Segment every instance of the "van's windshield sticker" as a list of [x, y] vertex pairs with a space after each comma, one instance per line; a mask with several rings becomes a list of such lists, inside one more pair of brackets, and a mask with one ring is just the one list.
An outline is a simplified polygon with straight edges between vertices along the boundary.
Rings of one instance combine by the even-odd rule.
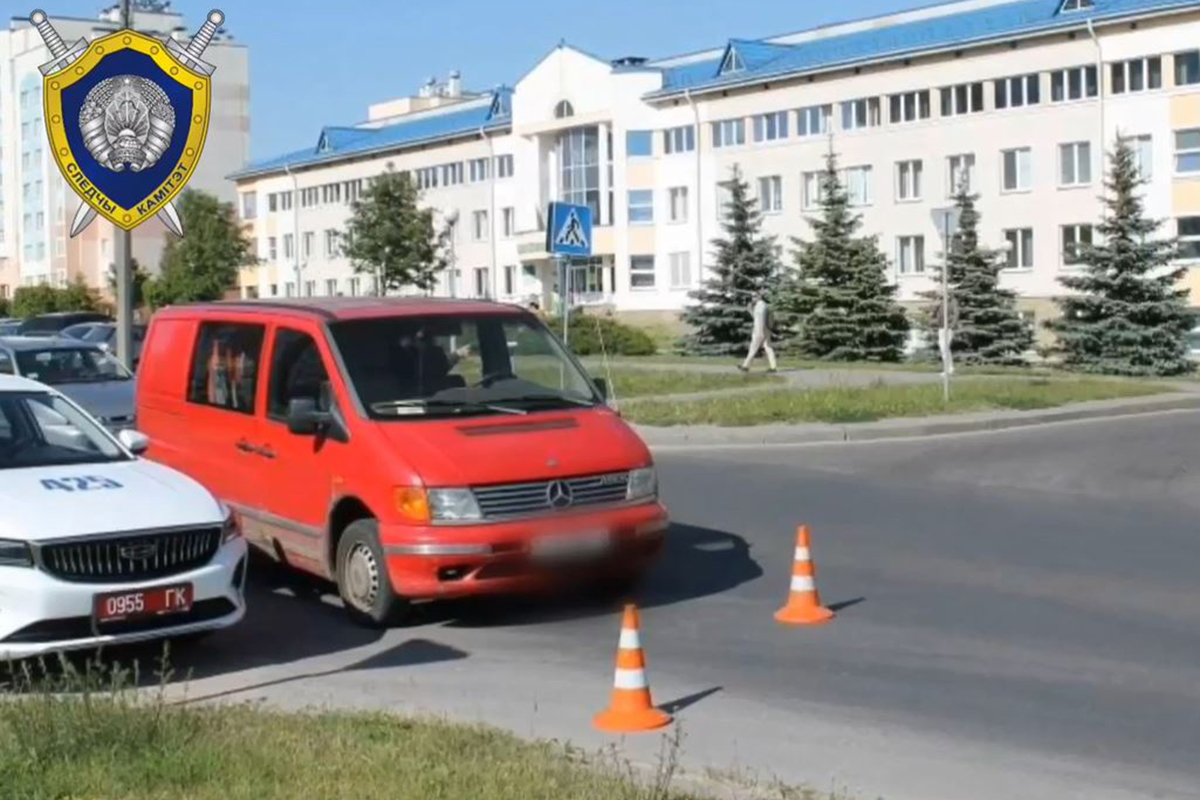
[[56, 479], [42, 479], [41, 484], [46, 491], [63, 491], [67, 492], [118, 489], [124, 488], [122, 484], [109, 478], [93, 476], [73, 476]]

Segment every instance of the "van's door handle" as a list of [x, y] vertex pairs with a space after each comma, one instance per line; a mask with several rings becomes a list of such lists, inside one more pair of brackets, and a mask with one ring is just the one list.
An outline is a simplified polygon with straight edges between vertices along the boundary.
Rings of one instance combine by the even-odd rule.
[[265, 458], [270, 459], [275, 459], [275, 452], [268, 446], [256, 449], [257, 454]]
[[236, 448], [244, 452], [253, 454], [257, 450], [247, 440], [241, 439], [235, 443]]

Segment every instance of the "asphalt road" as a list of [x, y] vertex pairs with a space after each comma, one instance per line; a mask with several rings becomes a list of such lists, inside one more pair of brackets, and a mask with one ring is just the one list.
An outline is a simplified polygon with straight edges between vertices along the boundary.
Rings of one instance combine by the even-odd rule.
[[[743, 781], [779, 779], [889, 800], [1200, 797], [1200, 532], [1200, 412], [1179, 413], [913, 441], [661, 453], [663, 492], [676, 521], [669, 552], [642, 592], [644, 635], [654, 698], [678, 714], [684, 766], [716, 768]], [[187, 652], [188, 698], [263, 699], [289, 707], [330, 706], [424, 711], [497, 724], [524, 735], [570, 739], [589, 748], [610, 741], [590, 730], [590, 717], [607, 703], [619, 617], [583, 606], [547, 610], [494, 602], [430, 606], [415, 625], [379, 633], [353, 627], [320, 586], [261, 569], [248, 622]], [[812, 525], [819, 588], [826, 603], [840, 607], [838, 620], [821, 629], [788, 629], [771, 620], [786, 593], [795, 525]], [[651, 761], [661, 742], [653, 735], [622, 743], [631, 760]]]

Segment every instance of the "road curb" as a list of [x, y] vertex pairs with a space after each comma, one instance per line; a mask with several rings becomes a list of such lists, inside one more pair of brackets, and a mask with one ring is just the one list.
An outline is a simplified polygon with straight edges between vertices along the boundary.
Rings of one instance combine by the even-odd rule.
[[1200, 409], [1200, 394], [1182, 393], [1165, 397], [1084, 402], [1058, 408], [1032, 411], [993, 412], [932, 417], [885, 420], [871, 423], [839, 424], [812, 423], [791, 425], [768, 425], [744, 427], [691, 426], [658, 427], [634, 425], [638, 433], [650, 447], [702, 447], [726, 445], [777, 445], [879, 440], [1001, 430], [1064, 422], [1112, 418], [1166, 411]]

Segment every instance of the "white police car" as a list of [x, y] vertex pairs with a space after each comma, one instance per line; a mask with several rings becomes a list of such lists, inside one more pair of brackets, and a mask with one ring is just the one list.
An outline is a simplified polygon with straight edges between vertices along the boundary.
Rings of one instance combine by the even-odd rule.
[[245, 615], [244, 586], [248, 552], [235, 518], [199, 484], [177, 472], [138, 457], [149, 444], [145, 436], [129, 429], [114, 437], [65, 396], [44, 385], [21, 378], [0, 375], [0, 659], [19, 658], [49, 652], [193, 634], [234, 625]]

